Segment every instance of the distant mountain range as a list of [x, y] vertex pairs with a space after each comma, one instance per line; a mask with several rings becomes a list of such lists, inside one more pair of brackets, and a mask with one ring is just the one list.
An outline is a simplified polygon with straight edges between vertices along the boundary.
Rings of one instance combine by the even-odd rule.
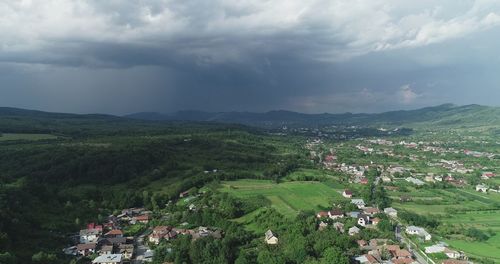
[[253, 126], [264, 127], [295, 126], [340, 125], [373, 125], [377, 124], [400, 125], [420, 124], [452, 126], [467, 126], [500, 124], [500, 108], [494, 107], [475, 105], [471, 105], [459, 106], [451, 104], [444, 104], [437, 106], [424, 108], [413, 110], [407, 110], [393, 111], [381, 113], [369, 114], [362, 113], [358, 114], [347, 113], [339, 114], [331, 114], [327, 113], [319, 114], [307, 114], [281, 110], [262, 113], [240, 112], [220, 112], [214, 113], [199, 111], [181, 111], [169, 114], [164, 114], [153, 112], [144, 112], [127, 115], [124, 117], [135, 119], [155, 121], [169, 121], [176, 120], [199, 121], [207, 121], [227, 123], [235, 123]]
[[78, 114], [54, 113], [14, 108], [0, 107], [0, 131], [30, 131], [37, 132], [68, 131], [70, 127], [72, 133], [83, 133], [97, 129], [105, 129], [111, 132], [119, 129], [124, 130], [134, 127], [136, 129], [152, 129], [165, 128], [167, 123], [174, 123], [179, 124], [179, 120], [185, 123], [216, 123], [235, 124], [266, 128], [279, 128], [284, 126], [293, 127], [314, 127], [332, 125], [362, 125], [366, 126], [385, 125], [413, 127], [422, 126], [465, 127], [486, 126], [500, 129], [500, 107], [494, 107], [475, 105], [460, 106], [449, 104], [412, 110], [405, 110], [371, 114], [355, 114], [351, 113], [335, 114], [324, 113], [320, 114], [307, 114], [281, 110], [262, 113], [242, 112], [222, 112], [214, 113], [198, 111], [181, 111], [170, 114], [165, 114], [150, 112], [136, 113], [121, 117], [117, 116], [100, 114]]

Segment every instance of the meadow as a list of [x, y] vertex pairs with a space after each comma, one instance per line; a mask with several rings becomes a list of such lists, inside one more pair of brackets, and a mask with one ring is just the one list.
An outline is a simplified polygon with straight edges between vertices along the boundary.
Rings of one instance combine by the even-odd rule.
[[455, 248], [468, 253], [472, 256], [491, 259], [500, 264], [500, 210], [494, 210], [490, 211], [474, 211], [458, 214], [454, 214], [452, 218], [443, 220], [447, 223], [461, 224], [468, 227], [474, 227], [489, 233], [494, 233], [488, 240], [479, 242], [477, 241], [468, 241], [461, 239], [450, 239], [444, 240], [449, 244]]
[[[437, 240], [443, 240], [454, 248], [466, 252], [468, 256], [479, 258], [485, 258], [493, 260], [497, 263], [500, 263], [500, 211], [498, 206], [500, 203], [500, 194], [494, 193], [485, 194], [477, 192], [472, 189], [422, 189], [418, 190], [409, 186], [407, 194], [413, 198], [412, 202], [401, 203], [395, 199], [393, 206], [398, 209], [402, 209], [424, 215], [434, 215], [443, 223], [463, 226], [464, 230], [473, 227], [483, 231], [489, 235], [488, 239], [484, 241], [472, 241], [462, 236], [453, 236], [447, 239], [443, 239], [436, 237]], [[388, 192], [394, 198], [400, 194], [399, 192]]]
[[275, 208], [280, 213], [288, 217], [295, 217], [299, 211], [308, 211], [312, 210], [316, 211], [329, 209], [334, 200], [342, 199], [341, 194], [336, 190], [322, 183], [316, 182], [305, 182], [299, 181], [276, 183], [266, 180], [238, 180], [236, 181], [225, 181], [221, 183], [220, 191], [227, 192], [239, 198], [249, 198], [261, 195], [267, 198], [271, 203], [271, 207]]

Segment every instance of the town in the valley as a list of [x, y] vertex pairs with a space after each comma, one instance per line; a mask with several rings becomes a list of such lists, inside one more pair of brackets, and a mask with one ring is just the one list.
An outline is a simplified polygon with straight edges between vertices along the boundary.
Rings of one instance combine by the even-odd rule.
[[[330, 182], [335, 198], [322, 210], [302, 210], [315, 220], [311, 224], [317, 232], [332, 232], [356, 244], [350, 263], [372, 264], [379, 263], [409, 264], [413, 263], [450, 264], [481, 263], [475, 252], [463, 247], [459, 240], [467, 240], [475, 244], [495, 248], [484, 241], [496, 232], [492, 229], [486, 232], [488, 222], [464, 226], [459, 219], [473, 219], [473, 215], [499, 214], [500, 205], [498, 153], [468, 149], [473, 145], [499, 144], [499, 142], [486, 142], [481, 138], [468, 137], [470, 144], [463, 147], [460, 141], [446, 141], [437, 137], [432, 140], [423, 140], [399, 138], [369, 138], [359, 137], [347, 140], [331, 141], [326, 133], [319, 134], [304, 141], [301, 146], [311, 164], [306, 173], [293, 173], [284, 180], [297, 183], [310, 181]], [[229, 181], [183, 191], [161, 208], [127, 208], [106, 217], [99, 222], [85, 224], [73, 238], [73, 244], [64, 249], [65, 254], [72, 255], [76, 259], [86, 259], [96, 264], [147, 263], [157, 261], [156, 254], [167, 256], [176, 250], [175, 241], [181, 239], [192, 242], [206, 238], [219, 241], [230, 232], [219, 226], [200, 226], [189, 217], [205, 210], [212, 210], [221, 204], [208, 202], [215, 193], [225, 193], [226, 186], [231, 194], [245, 191], [244, 185], [238, 186], [238, 181]], [[271, 250], [287, 243], [287, 237], [271, 226], [262, 226], [255, 236], [254, 243]], [[441, 223], [422, 215], [422, 211], [429, 215], [434, 215]], [[217, 169], [203, 172], [207, 174], [218, 174]], [[171, 260], [163, 263], [175, 263], [176, 259]], [[286, 184], [278, 182], [274, 185]]]

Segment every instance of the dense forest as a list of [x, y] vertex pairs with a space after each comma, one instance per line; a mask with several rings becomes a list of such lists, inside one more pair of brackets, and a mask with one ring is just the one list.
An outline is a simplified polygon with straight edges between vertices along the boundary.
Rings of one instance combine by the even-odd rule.
[[294, 148], [276, 137], [265, 136], [261, 131], [234, 125], [141, 122], [121, 120], [117, 122], [95, 121], [94, 116], [90, 119], [55, 119], [51, 116], [49, 121], [39, 123], [40, 118], [10, 117], [0, 119], [4, 133], [49, 133], [59, 136], [55, 139], [31, 141], [27, 140], [0, 141], [0, 263], [27, 263], [31, 261], [41, 263], [48, 259], [50, 263], [56, 262], [61, 250], [68, 242], [68, 237], [85, 223], [99, 219], [121, 209], [136, 206], [145, 206], [149, 208], [161, 208], [181, 192], [193, 187], [202, 187], [206, 182], [242, 178], [276, 178], [300, 163], [300, 157], [286, 153], [286, 148]]

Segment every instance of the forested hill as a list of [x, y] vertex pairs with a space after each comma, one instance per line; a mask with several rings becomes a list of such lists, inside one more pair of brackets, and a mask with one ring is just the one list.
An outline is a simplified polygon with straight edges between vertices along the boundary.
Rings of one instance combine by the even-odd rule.
[[[0, 169], [0, 263], [18, 264], [25, 263], [48, 263], [55, 264], [70, 263], [69, 258], [61, 254], [61, 248], [69, 246], [71, 234], [83, 227], [85, 223], [100, 221], [105, 217], [124, 208], [139, 206], [150, 208], [164, 207], [168, 201], [177, 197], [179, 193], [194, 187], [201, 187], [208, 182], [243, 178], [260, 178], [271, 179], [275, 175], [285, 175], [288, 170], [300, 163], [297, 151], [287, 151], [294, 146], [278, 137], [266, 136], [251, 128], [231, 124], [141, 121], [102, 115], [86, 115], [56, 114], [5, 108], [0, 110]], [[34, 260], [48, 255], [54, 258], [43, 262]], [[21, 136], [23, 140], [11, 140]], [[30, 134], [34, 132], [47, 134]]]
[[138, 113], [127, 115], [127, 117], [142, 120], [181, 120], [204, 121], [214, 121], [228, 123], [236, 123], [255, 126], [266, 127], [279, 127], [284, 125], [291, 126], [303, 126], [334, 125], [338, 124], [355, 125], [359, 124], [370, 125], [388, 124], [389, 125], [403, 125], [407, 126], [416, 125], [466, 126], [500, 125], [500, 108], [476, 105], [457, 106], [452, 104], [445, 104], [433, 107], [429, 107], [413, 110], [405, 110], [371, 114], [354, 114], [350, 113], [336, 114], [306, 114], [288, 111], [272, 111], [264, 113], [238, 112], [225, 112], [213, 113], [197, 111], [182, 111], [170, 114], [150, 113]]
[[235, 124], [231, 124], [221, 125], [214, 122], [196, 121], [186, 121], [176, 120], [164, 122], [154, 122], [110, 115], [98, 114], [78, 114], [56, 113], [5, 107], [0, 107], [0, 133], [44, 133], [74, 137], [102, 136], [129, 135], [135, 134], [137, 135], [148, 134], [152, 135], [173, 132], [178, 133], [183, 132], [211, 131], [233, 129], [241, 129], [250, 130], [250, 128]]
[[473, 105], [458, 106], [450, 104], [445, 104], [439, 106], [429, 107], [413, 110], [404, 110], [370, 114], [361, 113], [357, 114], [348, 113], [338, 114], [307, 114], [281, 110], [262, 113], [240, 112], [224, 112], [214, 113], [198, 111], [181, 111], [170, 114], [165, 114], [149, 112], [130, 114], [122, 117], [100, 114], [76, 114], [52, 113], [39, 111], [0, 107], [0, 132], [58, 133], [76, 136], [107, 133], [113, 135], [128, 133], [132, 131], [142, 132], [161, 133], [167, 132], [172, 126], [183, 127], [190, 123], [191, 129], [200, 124], [205, 129], [210, 126], [220, 127], [214, 123], [238, 124], [257, 127], [272, 128], [279, 128], [285, 125], [293, 127], [312, 127], [332, 125], [389, 125], [410, 127], [415, 126], [471, 127], [480, 126], [500, 126], [500, 107]]

